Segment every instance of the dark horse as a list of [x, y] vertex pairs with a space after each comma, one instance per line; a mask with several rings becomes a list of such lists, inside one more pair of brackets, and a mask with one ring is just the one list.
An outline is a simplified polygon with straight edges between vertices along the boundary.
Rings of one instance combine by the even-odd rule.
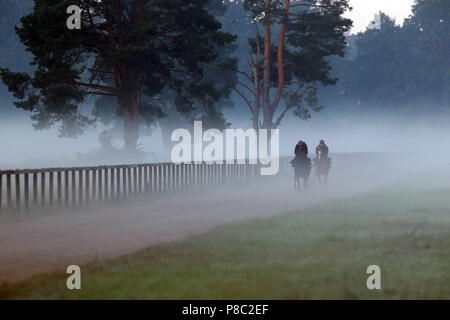
[[314, 175], [316, 179], [317, 179], [319, 183], [327, 183], [328, 179], [328, 174], [331, 167], [331, 160], [330, 158], [326, 158], [322, 159], [316, 158], [318, 159], [314, 159], [314, 163], [315, 173]]
[[309, 176], [310, 176], [311, 168], [311, 160], [306, 156], [298, 156], [291, 160], [291, 165], [293, 166], [294, 170], [294, 188], [300, 190], [301, 186], [300, 179], [303, 179], [304, 187], [306, 189], [307, 189]]

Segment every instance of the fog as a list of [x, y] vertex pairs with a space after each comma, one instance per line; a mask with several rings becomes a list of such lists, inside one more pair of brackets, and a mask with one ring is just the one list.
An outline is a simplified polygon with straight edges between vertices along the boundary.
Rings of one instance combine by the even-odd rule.
[[[379, 188], [389, 187], [394, 191], [402, 191], [444, 188], [450, 188], [449, 133], [449, 117], [415, 117], [402, 118], [397, 115], [379, 115], [343, 113], [338, 115], [330, 110], [316, 115], [308, 122], [289, 117], [280, 128], [280, 155], [291, 156], [296, 142], [301, 138], [307, 142], [312, 153], [319, 139], [325, 139], [331, 151], [332, 165], [328, 185], [320, 185], [312, 174], [308, 190], [296, 191], [293, 187], [292, 169], [283, 169], [277, 177], [261, 177], [256, 185], [238, 184], [227, 185], [216, 188], [203, 188], [165, 194], [141, 196], [131, 201], [101, 203], [77, 208], [51, 209], [47, 211], [26, 213], [17, 217], [25, 219], [0, 224], [0, 275], [0, 282], [17, 282], [35, 274], [64, 268], [69, 264], [81, 264], [131, 253], [157, 243], [182, 239], [191, 235], [207, 231], [216, 226], [256, 218], [271, 217], [329, 201], [350, 197]], [[1, 120], [0, 135], [1, 169], [43, 167], [95, 165], [111, 163], [128, 163], [134, 160], [147, 161], [167, 161], [159, 130], [139, 141], [146, 154], [142, 159], [109, 158], [101, 155], [98, 134], [104, 129], [99, 125], [90, 129], [78, 139], [57, 138], [57, 128], [44, 131], [35, 131], [25, 115]], [[248, 128], [248, 122], [243, 116], [236, 119], [230, 114], [232, 128]], [[81, 155], [96, 155], [90, 159]]]
[[[172, 192], [160, 195], [150, 195], [129, 201], [95, 204], [74, 209], [58, 209], [40, 213], [34, 212], [28, 213], [27, 219], [0, 224], [0, 267], [0, 282], [14, 282], [26, 279], [34, 274], [56, 270], [61, 270], [70, 264], [82, 265], [89, 262], [112, 258], [131, 253], [158, 243], [178, 240], [207, 231], [217, 226], [257, 218], [263, 218], [291, 212], [329, 201], [346, 198], [379, 188], [389, 187], [391, 191], [399, 192], [443, 188], [450, 188], [450, 166], [435, 162], [431, 165], [425, 158], [402, 154], [389, 155], [379, 154], [331, 154], [333, 162], [328, 185], [319, 185], [312, 175], [308, 190], [294, 191], [291, 170], [283, 171], [276, 177], [261, 177], [257, 184], [234, 184], [210, 188], [192, 189], [182, 192]], [[411, 221], [416, 222], [417, 218], [413, 216]]]
[[[388, 112], [362, 112], [338, 111], [328, 108], [306, 121], [290, 116], [286, 117], [280, 127], [280, 156], [291, 156], [296, 142], [301, 139], [307, 142], [311, 153], [320, 139], [325, 139], [332, 153], [355, 153], [364, 152], [387, 153], [410, 153], [422, 156], [429, 155], [429, 161], [446, 163], [450, 162], [450, 112], [430, 115], [416, 115]], [[57, 167], [144, 162], [170, 161], [170, 149], [164, 148], [160, 129], [154, 130], [150, 136], [144, 136], [139, 139], [139, 147], [144, 153], [138, 158], [103, 154], [98, 135], [106, 129], [101, 123], [88, 128], [84, 134], [77, 138], [59, 138], [57, 126], [47, 130], [34, 130], [27, 113], [19, 112], [9, 117], [0, 119], [0, 168], [5, 169], [24, 168]], [[249, 115], [242, 113], [236, 116], [236, 109], [227, 109], [225, 115], [233, 128], [249, 129], [250, 125]], [[112, 144], [119, 148], [123, 142], [119, 139], [115, 139]]]

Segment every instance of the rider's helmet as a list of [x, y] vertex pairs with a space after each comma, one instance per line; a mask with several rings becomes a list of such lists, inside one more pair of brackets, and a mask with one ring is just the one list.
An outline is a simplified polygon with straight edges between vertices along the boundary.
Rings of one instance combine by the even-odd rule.
[[320, 145], [324, 145], [325, 143], [326, 142], [322, 139], [321, 141], [320, 139]]

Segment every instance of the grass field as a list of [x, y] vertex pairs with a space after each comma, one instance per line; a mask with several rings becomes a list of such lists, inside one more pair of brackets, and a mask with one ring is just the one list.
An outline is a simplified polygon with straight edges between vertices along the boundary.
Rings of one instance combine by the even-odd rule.
[[[218, 227], [205, 234], [194, 236], [182, 241], [158, 245], [128, 256], [113, 260], [96, 262], [82, 267], [82, 290], [69, 291], [66, 287], [67, 274], [59, 273], [41, 275], [19, 284], [1, 286], [0, 299], [382, 299], [450, 299], [450, 190], [398, 192], [394, 190], [385, 189], [343, 200], [338, 200], [297, 212], [266, 219], [257, 219], [242, 223]], [[382, 290], [368, 290], [366, 286], [366, 268], [374, 264], [380, 266]]]

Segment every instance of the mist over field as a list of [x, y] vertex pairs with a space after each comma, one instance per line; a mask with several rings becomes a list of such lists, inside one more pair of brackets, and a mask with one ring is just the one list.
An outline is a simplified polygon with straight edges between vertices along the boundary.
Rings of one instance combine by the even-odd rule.
[[[321, 112], [313, 115], [307, 122], [292, 116], [286, 119], [279, 128], [280, 132], [280, 156], [293, 156], [294, 145], [301, 139], [307, 142], [312, 154], [319, 140], [324, 138], [332, 153], [358, 153], [363, 152], [386, 153], [410, 153], [422, 157], [428, 157], [429, 163], [450, 162], [450, 112], [417, 116], [386, 112], [360, 113], [335, 111], [331, 104]], [[102, 164], [114, 164], [140, 162], [164, 162], [170, 160], [170, 150], [164, 147], [160, 129], [156, 127], [150, 136], [140, 137], [139, 145], [144, 154], [140, 157], [129, 158], [118, 155], [108, 158], [108, 153], [103, 150], [98, 135], [106, 128], [100, 123], [94, 125], [78, 138], [58, 138], [58, 126], [45, 130], [36, 130], [32, 127], [28, 114], [20, 111], [14, 115], [0, 119], [0, 169], [51, 167], [63, 167], [93, 165], [98, 160]], [[246, 130], [250, 128], [250, 121], [245, 118], [246, 113], [236, 118], [232, 109], [224, 112], [233, 129], [241, 128]], [[123, 141], [120, 137], [114, 140], [118, 149]], [[204, 147], [209, 143], [204, 142]]]

